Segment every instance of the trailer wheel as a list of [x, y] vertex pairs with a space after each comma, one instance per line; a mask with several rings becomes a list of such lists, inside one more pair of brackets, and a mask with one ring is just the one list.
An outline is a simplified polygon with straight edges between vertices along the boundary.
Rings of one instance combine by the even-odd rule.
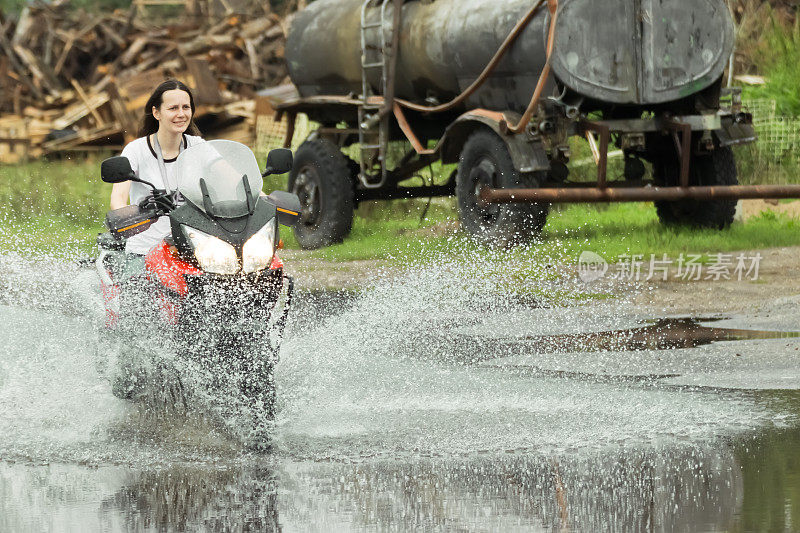
[[351, 232], [354, 208], [354, 192], [351, 171], [346, 158], [335, 144], [325, 139], [307, 140], [299, 147], [294, 156], [294, 165], [289, 177], [288, 190], [299, 197], [302, 209], [300, 219], [294, 227], [294, 234], [303, 249], [315, 249], [341, 241]]
[[533, 188], [539, 186], [534, 174], [519, 174], [514, 167], [506, 145], [498, 135], [489, 130], [478, 130], [471, 135], [466, 142], [461, 153], [456, 180], [456, 194], [460, 219], [465, 230], [484, 244], [504, 246], [527, 243], [533, 238], [539, 235], [545, 223], [550, 204], [534, 203], [480, 205], [478, 195], [481, 187], [488, 186], [495, 188]]
[[[703, 200], [658, 201], [654, 202], [659, 219], [664, 225], [687, 225], [695, 227], [723, 229], [729, 226], [733, 221], [737, 200], [723, 199], [719, 200]], [[690, 171], [690, 185], [701, 186], [714, 186], [737, 185], [738, 181], [734, 155], [730, 147], [719, 147], [709, 154], [692, 156]], [[671, 157], [658, 157], [653, 164], [654, 181], [658, 185], [677, 185], [679, 181], [680, 164], [675, 154]]]

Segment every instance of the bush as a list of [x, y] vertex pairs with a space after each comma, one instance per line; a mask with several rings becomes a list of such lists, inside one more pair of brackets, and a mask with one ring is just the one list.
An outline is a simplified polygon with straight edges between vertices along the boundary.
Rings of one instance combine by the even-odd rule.
[[754, 61], [761, 66], [763, 75], [768, 79], [765, 85], [745, 88], [744, 95], [746, 99], [763, 98], [775, 100], [776, 104], [776, 111], [777, 115], [800, 116], [800, 62], [800, 17], [790, 29], [782, 26], [774, 19], [758, 41], [753, 43], [752, 53]]

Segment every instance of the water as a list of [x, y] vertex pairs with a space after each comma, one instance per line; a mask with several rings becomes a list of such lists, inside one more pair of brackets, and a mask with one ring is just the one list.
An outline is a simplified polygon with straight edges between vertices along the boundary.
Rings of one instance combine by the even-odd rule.
[[[505, 267], [504, 277], [535, 280], [497, 288], [498, 260], [465, 256], [421, 266], [399, 279], [383, 281], [361, 294], [301, 293], [276, 372], [279, 401], [273, 453], [254, 455], [215, 423], [195, 415], [157, 411], [115, 399], [98, 363], [96, 325], [102, 318], [92, 275], [59, 258], [27, 259], [7, 253], [0, 264], [0, 531], [311, 530], [619, 531], [792, 531], [800, 528], [800, 397], [797, 391], [798, 339], [790, 335], [764, 335], [739, 341], [743, 333], [710, 335], [723, 342], [671, 344], [652, 330], [654, 317], [643, 316], [622, 299], [563, 306], [563, 295], [579, 295], [585, 288], [545, 264]], [[678, 338], [706, 330], [686, 322]], [[654, 325], [676, 332], [672, 322]]]

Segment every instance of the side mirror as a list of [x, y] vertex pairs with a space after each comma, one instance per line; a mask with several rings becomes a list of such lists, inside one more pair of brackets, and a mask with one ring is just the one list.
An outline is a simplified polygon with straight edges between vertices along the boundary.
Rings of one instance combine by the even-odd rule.
[[268, 154], [266, 164], [266, 168], [262, 175], [264, 176], [272, 174], [283, 174], [290, 171], [292, 169], [293, 161], [293, 156], [291, 150], [283, 148], [272, 149]]
[[277, 215], [279, 223], [286, 226], [292, 226], [300, 219], [301, 207], [300, 201], [297, 195], [284, 191], [274, 191], [266, 197], [269, 202], [276, 206]]
[[127, 157], [121, 156], [116, 156], [104, 160], [101, 164], [101, 177], [103, 182], [110, 183], [119, 183], [135, 179], [135, 175], [131, 167], [130, 162]]

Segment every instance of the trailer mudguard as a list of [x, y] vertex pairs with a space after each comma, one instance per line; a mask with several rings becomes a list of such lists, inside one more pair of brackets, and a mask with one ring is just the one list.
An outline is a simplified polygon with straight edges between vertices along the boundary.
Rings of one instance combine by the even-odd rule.
[[476, 109], [463, 114], [448, 127], [441, 140], [441, 157], [443, 163], [458, 163], [462, 149], [468, 138], [476, 129], [488, 127], [498, 135], [505, 143], [508, 148], [514, 167], [518, 172], [525, 173], [550, 170], [550, 163], [543, 144], [540, 140], [532, 139], [525, 134], [511, 135], [504, 133], [501, 123], [515, 123], [519, 121], [519, 115], [511, 112], [500, 113], [483, 109]]
[[752, 116], [742, 113], [744, 120], [738, 120], [733, 116], [723, 117], [721, 121], [721, 129], [717, 129], [712, 132], [718, 142], [718, 146], [729, 146], [753, 142], [756, 141], [757, 137], [755, 130], [752, 124]]

